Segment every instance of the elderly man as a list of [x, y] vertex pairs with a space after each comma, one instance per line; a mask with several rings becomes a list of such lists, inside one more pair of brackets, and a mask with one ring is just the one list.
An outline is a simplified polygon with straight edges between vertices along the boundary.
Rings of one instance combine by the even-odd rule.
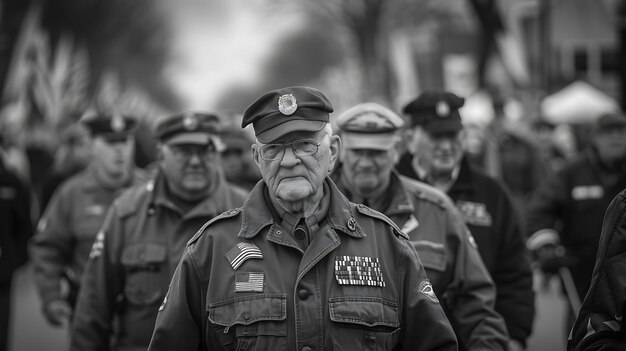
[[136, 119], [132, 117], [112, 114], [95, 114], [86, 116], [78, 122], [87, 130], [89, 135], [86, 147], [91, 160], [87, 168], [67, 180], [54, 194], [41, 219], [31, 245], [31, 254], [34, 267], [35, 282], [42, 300], [44, 316], [53, 325], [59, 326], [66, 322], [72, 313], [80, 285], [80, 279], [89, 256], [90, 249], [104, 220], [106, 212], [116, 196], [129, 187], [147, 179], [147, 175], [133, 165], [134, 139], [133, 134], [136, 124]]
[[190, 242], [172, 280], [168, 294], [159, 314], [149, 350], [213, 350], [217, 349], [266, 350], [353, 350], [357, 349], [396, 350], [457, 350], [455, 336], [440, 306], [414, 249], [400, 229], [383, 215], [364, 206], [348, 202], [328, 177], [338, 156], [341, 145], [340, 138], [333, 134], [328, 120], [333, 107], [322, 92], [309, 87], [289, 87], [265, 93], [245, 111], [242, 126], [253, 124], [257, 140], [252, 147], [253, 157], [264, 178], [253, 189], [242, 208], [234, 209], [206, 224]]
[[503, 316], [510, 336], [509, 350], [520, 350], [524, 348], [527, 338], [530, 334], [534, 315], [534, 293], [532, 289], [532, 273], [530, 267], [530, 259], [521, 228], [510, 197], [504, 187], [496, 180], [470, 167], [465, 157], [464, 141], [466, 136], [459, 111], [465, 100], [449, 92], [427, 91], [404, 107], [403, 112], [410, 117], [411, 125], [406, 131], [406, 138], [408, 154], [399, 160], [398, 169], [400, 173], [414, 179], [424, 181], [447, 193], [456, 205], [475, 239], [482, 258], [495, 283], [497, 292], [495, 310]]
[[71, 350], [126, 350], [147, 349], [159, 306], [165, 295], [169, 281], [187, 242], [195, 231], [207, 221], [226, 210], [241, 205], [247, 193], [228, 184], [219, 168], [219, 153], [221, 145], [218, 135], [218, 118], [215, 114], [195, 113], [184, 113], [156, 120], [155, 134], [159, 140], [158, 167], [154, 180], [130, 189], [119, 197], [113, 204], [90, 252], [90, 259], [84, 274], [72, 327]]
[[502, 350], [506, 348], [508, 337], [503, 318], [494, 310], [495, 300], [495, 288], [488, 272], [483, 263], [473, 238], [451, 200], [442, 192], [430, 186], [397, 174], [394, 167], [399, 158], [400, 130], [404, 123], [401, 117], [383, 106], [371, 102], [352, 107], [336, 118], [344, 148], [340, 156], [340, 167], [335, 170], [332, 176], [341, 191], [352, 201], [365, 204], [385, 214], [399, 226], [410, 238], [418, 253], [436, 294], [441, 298], [442, 305], [456, 332], [462, 350]]

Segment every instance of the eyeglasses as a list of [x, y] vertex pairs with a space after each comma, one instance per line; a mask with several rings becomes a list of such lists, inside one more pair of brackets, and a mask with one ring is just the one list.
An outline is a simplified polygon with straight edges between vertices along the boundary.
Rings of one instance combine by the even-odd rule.
[[291, 143], [285, 144], [267, 144], [260, 147], [260, 156], [263, 160], [270, 161], [281, 159], [283, 158], [285, 151], [286, 147], [291, 147], [291, 148], [296, 156], [301, 157], [309, 156], [315, 154], [318, 150], [318, 148], [321, 143], [311, 139], [306, 139], [304, 140], [298, 140]]
[[206, 145], [169, 145], [167, 146], [171, 151], [172, 154], [177, 161], [185, 162], [189, 160], [193, 155], [197, 155], [201, 159], [206, 160], [214, 157], [217, 153], [216, 146], [212, 143]]

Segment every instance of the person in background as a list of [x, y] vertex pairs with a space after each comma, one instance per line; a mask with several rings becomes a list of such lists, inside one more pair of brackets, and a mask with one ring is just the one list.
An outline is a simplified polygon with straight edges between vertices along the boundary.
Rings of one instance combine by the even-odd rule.
[[339, 167], [333, 172], [332, 177], [341, 191], [353, 202], [362, 203], [386, 215], [408, 235], [417, 252], [444, 310], [456, 332], [461, 350], [505, 350], [508, 342], [508, 336], [503, 318], [495, 311], [495, 286], [480, 256], [473, 237], [449, 197], [439, 190], [425, 184], [398, 174], [394, 168], [400, 156], [401, 131], [404, 121], [401, 117], [387, 108], [374, 103], [363, 103], [350, 108], [337, 117], [336, 121], [343, 144]]
[[253, 124], [257, 141], [252, 147], [253, 159], [264, 177], [250, 193], [243, 207], [230, 210], [203, 226], [189, 243], [172, 279], [168, 293], [160, 308], [149, 350], [205, 350], [228, 349], [285, 350], [457, 350], [457, 345], [454, 333], [438, 302], [415, 250], [403, 232], [385, 216], [364, 206], [348, 202], [329, 177], [341, 149], [341, 139], [332, 133], [329, 121], [332, 106], [324, 94], [317, 89], [297, 86], [266, 92], [247, 108], [243, 116], [242, 127]]
[[99, 113], [85, 116], [80, 122], [89, 133], [88, 146], [90, 161], [86, 169], [71, 177], [56, 190], [39, 222], [35, 235], [30, 245], [30, 251], [34, 269], [34, 278], [42, 303], [43, 313], [49, 323], [58, 327], [68, 321], [72, 315], [80, 285], [80, 279], [86, 264], [92, 244], [103, 221], [107, 210], [114, 198], [127, 188], [145, 179], [143, 172], [133, 165], [133, 132], [136, 121], [133, 117], [114, 114]]
[[57, 187], [72, 176], [83, 170], [89, 163], [91, 155], [89, 132], [82, 123], [78, 122], [70, 124], [59, 133], [60, 144], [55, 152], [53, 165], [45, 172], [46, 176], [42, 181], [39, 198], [39, 205], [41, 212], [43, 212]]
[[13, 276], [14, 272], [28, 260], [27, 249], [27, 243], [33, 232], [33, 226], [30, 212], [31, 206], [31, 198], [30, 191], [23, 181], [14, 171], [6, 167], [2, 159], [0, 158], [0, 275], [0, 351], [8, 351], [9, 339], [9, 330], [11, 311], [11, 293]]
[[510, 338], [508, 350], [523, 350], [531, 332], [535, 309], [534, 304], [533, 278], [530, 263], [530, 257], [514, 206], [506, 189], [500, 182], [472, 168], [465, 158], [464, 142], [465, 132], [458, 109], [464, 105], [464, 99], [449, 92], [441, 91], [426, 91], [403, 107], [403, 111], [410, 119], [410, 126], [405, 132], [408, 153], [401, 158], [397, 168], [400, 174], [425, 182], [447, 193], [452, 199], [463, 217], [477, 244], [479, 252], [496, 286], [497, 291], [495, 308], [504, 318]]
[[154, 180], [133, 187], [120, 196], [111, 206], [90, 252], [73, 321], [70, 346], [71, 350], [115, 350], [146, 349], [150, 340], [159, 305], [165, 295], [170, 279], [188, 240], [207, 221], [225, 211], [242, 205], [247, 192], [226, 182], [220, 168], [219, 153], [223, 147], [219, 138], [219, 119], [216, 114], [189, 112], [164, 117], [157, 120], [154, 127], [155, 135], [158, 139], [158, 166]]
[[601, 231], [598, 251], [591, 280], [591, 284], [569, 337], [568, 350], [572, 351], [593, 350], [618, 351], [626, 349], [626, 340], [623, 335], [626, 327], [623, 317], [626, 304], [626, 244], [626, 189], [623, 189], [612, 201], [606, 210]]
[[227, 180], [231, 183], [239, 186], [250, 191], [261, 178], [258, 170], [253, 163], [251, 152], [251, 145], [255, 142], [245, 131], [240, 128], [234, 126], [224, 129], [221, 138], [225, 146], [221, 153], [221, 160], [223, 169]]
[[[626, 117], [622, 114], [607, 114], [600, 117], [593, 126], [590, 137], [590, 141], [586, 150], [564, 164], [556, 174], [546, 179], [534, 194], [529, 206], [527, 217], [529, 239], [528, 246], [535, 254], [539, 266], [547, 277], [559, 272], [563, 266], [569, 269], [578, 294], [575, 299], [584, 297], [589, 287], [597, 253], [602, 221], [606, 208], [620, 190], [626, 188]], [[566, 329], [569, 331], [577, 311], [570, 311], [567, 317]]]

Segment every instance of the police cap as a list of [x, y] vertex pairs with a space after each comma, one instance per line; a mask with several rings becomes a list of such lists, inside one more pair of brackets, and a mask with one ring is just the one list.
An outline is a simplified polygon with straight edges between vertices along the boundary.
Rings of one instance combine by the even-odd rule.
[[293, 86], [267, 92], [261, 96], [245, 110], [242, 121], [242, 129], [252, 123], [255, 132], [256, 138], [263, 143], [269, 143], [286, 134], [297, 131], [320, 131], [329, 120], [329, 114], [333, 112], [333, 108], [327, 97], [320, 91], [311, 87], [299, 86]]
[[87, 131], [94, 137], [99, 136], [111, 141], [114, 140], [123, 140], [133, 133], [137, 125], [137, 119], [131, 116], [118, 114], [112, 114], [98, 113], [96, 114], [88, 114], [81, 118], [79, 122], [84, 125]]
[[342, 140], [345, 147], [349, 149], [365, 149], [388, 150], [394, 147], [398, 140], [397, 131], [403, 126], [404, 122], [401, 117], [389, 109], [381, 105], [374, 103], [363, 103], [352, 107], [341, 114], [336, 119], [337, 125], [341, 132]]
[[219, 129], [220, 119], [216, 114], [199, 112], [185, 112], [157, 119], [154, 125], [154, 133], [156, 137], [161, 143], [174, 144], [208, 144], [215, 141]]
[[450, 92], [440, 91], [425, 91], [403, 108], [403, 113], [409, 117], [412, 126], [420, 126], [430, 134], [437, 134], [453, 132], [457, 132], [463, 129], [463, 127], [458, 109], [464, 105], [464, 98], [458, 96]]

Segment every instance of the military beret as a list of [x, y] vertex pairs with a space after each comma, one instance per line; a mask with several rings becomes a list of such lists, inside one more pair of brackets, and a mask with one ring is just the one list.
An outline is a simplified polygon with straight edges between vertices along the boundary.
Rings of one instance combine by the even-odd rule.
[[403, 109], [403, 113], [409, 117], [412, 126], [420, 126], [428, 132], [433, 134], [451, 132], [456, 132], [464, 128], [463, 127], [458, 109], [464, 105], [465, 99], [449, 92], [441, 91], [425, 91], [416, 98], [407, 104]]
[[623, 114], [615, 113], [606, 113], [599, 117], [599, 119], [595, 122], [594, 129], [597, 130], [608, 130], [618, 128], [626, 128], [626, 118]]
[[337, 125], [341, 132], [342, 139], [345, 147], [351, 149], [367, 149], [388, 150], [394, 147], [398, 140], [397, 130], [403, 126], [404, 122], [401, 117], [389, 109], [381, 105], [374, 103], [363, 103], [352, 107], [340, 114], [336, 119]]
[[286, 134], [297, 131], [320, 131], [330, 119], [329, 114], [333, 112], [333, 108], [327, 97], [320, 91], [313, 88], [301, 86], [294, 86], [270, 91], [261, 96], [245, 110], [242, 121], [242, 129], [252, 123], [258, 141], [269, 143]]
[[208, 144], [212, 141], [216, 140], [216, 136], [219, 131], [220, 118], [214, 113], [190, 112], [186, 112], [160, 118], [156, 120], [153, 127], [155, 136], [160, 142], [170, 144]]
[[132, 134], [137, 125], [137, 120], [133, 117], [126, 115], [97, 113], [99, 114], [88, 114], [81, 118], [79, 122], [83, 125], [92, 136], [100, 136], [109, 140], [121, 140], [126, 138]]

